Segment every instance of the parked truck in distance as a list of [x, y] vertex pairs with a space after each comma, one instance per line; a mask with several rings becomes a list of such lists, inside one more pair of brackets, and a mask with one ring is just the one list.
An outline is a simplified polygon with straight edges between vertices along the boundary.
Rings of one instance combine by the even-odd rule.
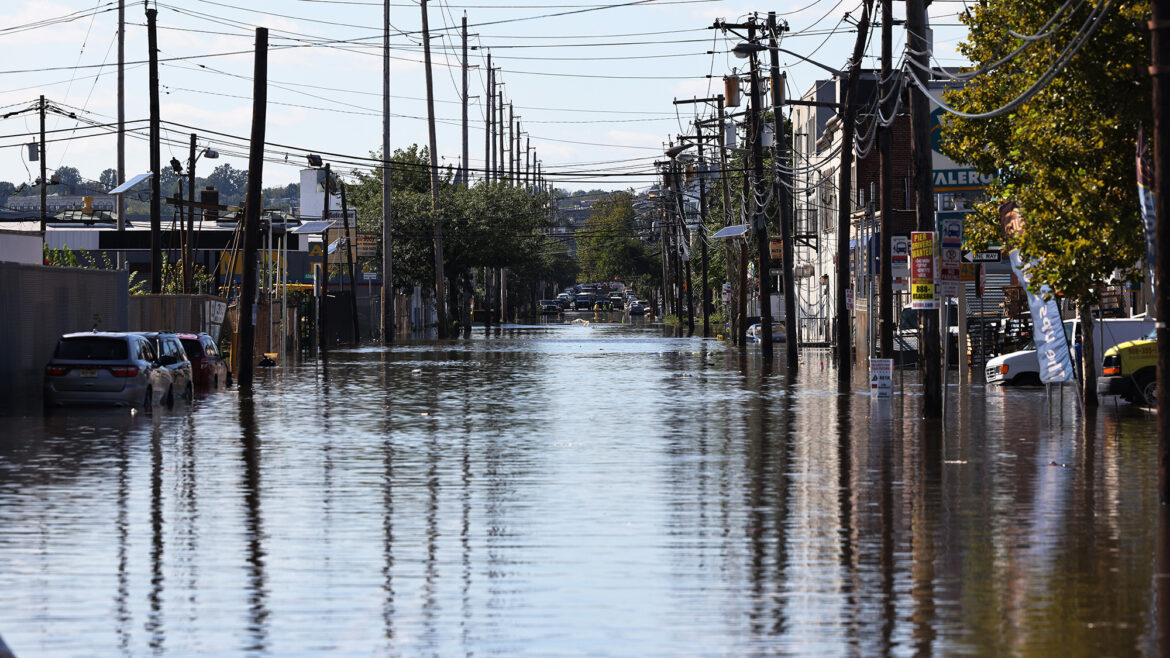
[[1156, 406], [1157, 383], [1156, 378], [1157, 352], [1156, 331], [1151, 331], [1144, 339], [1122, 342], [1106, 351], [1103, 360], [1103, 374], [1097, 381], [1097, 390], [1099, 395], [1119, 395], [1129, 403], [1151, 407]]

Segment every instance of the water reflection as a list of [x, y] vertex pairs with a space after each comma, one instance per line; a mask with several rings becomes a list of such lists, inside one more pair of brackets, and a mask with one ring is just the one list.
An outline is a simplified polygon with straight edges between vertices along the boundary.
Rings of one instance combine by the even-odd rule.
[[673, 336], [657, 327], [552, 325], [500, 327], [485, 337], [331, 351], [328, 363], [291, 364], [259, 378], [252, 396], [227, 391], [151, 418], [81, 413], [42, 420], [15, 418], [0, 439], [0, 589], [7, 596], [0, 631], [18, 655], [112, 654], [546, 655], [584, 650], [604, 655], [688, 655], [1125, 654], [1157, 652], [1156, 465], [1151, 418], [1121, 406], [1083, 417], [1071, 395], [964, 387], [942, 423], [917, 420], [922, 390], [909, 372], [903, 394], [888, 402], [870, 400], [866, 391], [842, 390], [812, 352], [796, 374], [776, 360], [770, 369], [750, 350]]

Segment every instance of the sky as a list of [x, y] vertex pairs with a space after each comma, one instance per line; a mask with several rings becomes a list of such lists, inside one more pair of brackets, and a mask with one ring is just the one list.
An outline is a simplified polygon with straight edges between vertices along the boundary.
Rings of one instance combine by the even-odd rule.
[[[747, 65], [728, 52], [740, 38], [710, 28], [715, 20], [742, 21], [753, 12], [775, 11], [789, 26], [780, 46], [838, 69], [849, 59], [856, 32], [844, 15], [860, 16], [861, 0], [788, 0], [758, 4], [736, 0], [649, 0], [638, 3], [579, 0], [431, 0], [428, 4], [440, 164], [456, 165], [461, 159], [461, 19], [466, 13], [469, 29], [469, 151], [472, 168], [483, 168], [485, 57], [490, 52], [506, 97], [550, 181], [566, 190], [640, 188], [651, 184], [652, 163], [676, 134], [687, 131], [701, 105], [674, 106], [673, 100], [720, 94], [723, 75]], [[163, 165], [175, 157], [186, 163], [190, 134], [222, 155], [218, 161], [198, 160], [200, 177], [222, 162], [246, 170], [248, 137], [251, 133], [255, 27], [269, 28], [266, 188], [298, 181], [308, 153], [319, 153], [344, 175], [372, 165], [362, 160], [381, 147], [383, 0], [151, 0], [157, 12]], [[82, 119], [48, 115], [47, 167], [74, 166], [90, 181], [117, 164], [113, 122], [117, 121], [117, 0], [6, 0], [0, 28], [0, 115], [34, 105], [40, 95]], [[391, 1], [391, 149], [428, 143], [420, 4], [406, 0]], [[147, 34], [144, 2], [126, 2], [126, 100], [128, 176], [149, 171]], [[37, 112], [25, 112], [0, 120], [0, 181], [33, 182], [39, 171], [24, 145], [35, 140]], [[965, 33], [955, 15], [964, 9], [964, 0], [935, 0], [929, 9], [937, 61], [949, 66], [965, 63], [956, 50]], [[794, 57], [781, 54], [790, 97], [801, 95], [826, 73]], [[876, 29], [867, 50], [866, 67], [878, 66], [879, 40]], [[894, 56], [898, 60], [904, 43], [903, 27], [896, 26]], [[895, 19], [904, 17], [904, 2], [895, 2]]]

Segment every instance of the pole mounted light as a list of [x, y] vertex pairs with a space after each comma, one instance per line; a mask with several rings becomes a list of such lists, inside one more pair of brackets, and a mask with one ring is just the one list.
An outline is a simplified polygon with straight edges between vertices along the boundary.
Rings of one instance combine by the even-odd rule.
[[753, 55], [768, 49], [762, 44], [746, 42], [741, 42], [732, 49], [732, 53], [739, 59], [746, 59]]
[[685, 143], [673, 147], [665, 151], [665, 154], [669, 157], [673, 159], [680, 155], [684, 151], [692, 147], [694, 145], [691, 143]]
[[306, 155], [307, 160], [310, 167], [319, 167], [323, 166], [323, 161], [320, 155], [310, 153]]

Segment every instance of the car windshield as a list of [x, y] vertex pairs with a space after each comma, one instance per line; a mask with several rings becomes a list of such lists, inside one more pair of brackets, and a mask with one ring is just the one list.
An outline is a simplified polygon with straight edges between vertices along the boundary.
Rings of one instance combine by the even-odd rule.
[[202, 351], [202, 347], [197, 339], [181, 339], [181, 342], [185, 351], [189, 358], [192, 357], [197, 357], [201, 355]]
[[59, 359], [78, 360], [105, 361], [124, 360], [128, 358], [128, 348], [126, 340], [120, 338], [104, 337], [78, 337], [76, 338], [64, 338], [58, 344], [55, 356]]

